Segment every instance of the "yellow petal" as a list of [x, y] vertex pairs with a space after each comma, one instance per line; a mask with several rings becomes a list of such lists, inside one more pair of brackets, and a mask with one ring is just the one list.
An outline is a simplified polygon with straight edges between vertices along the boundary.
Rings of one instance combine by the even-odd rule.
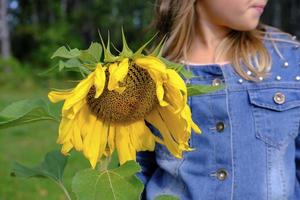
[[51, 102], [56, 103], [63, 100], [67, 99], [72, 93], [72, 91], [66, 91], [62, 92], [58, 91], [52, 91], [48, 93], [48, 97]]
[[157, 72], [159, 72], [165, 76], [166, 76], [167, 71], [165, 70], [167, 69], [165, 64], [158, 58], [153, 56], [146, 56], [148, 57], [136, 58], [134, 62], [139, 66], [147, 70], [153, 70]]
[[57, 141], [57, 143], [62, 144], [66, 142], [70, 142], [69, 141], [72, 136], [72, 133], [73, 119], [68, 119], [63, 117], [61, 120], [59, 128], [59, 135]]
[[171, 69], [167, 69], [168, 79], [168, 85], [170, 85], [182, 91], [185, 96], [187, 93], [187, 89], [185, 83], [182, 78], [181, 78], [177, 72]]
[[83, 99], [83, 100], [76, 102], [71, 108], [67, 109], [62, 109], [62, 116], [70, 119], [74, 119], [74, 118], [78, 112], [82, 109], [83, 105], [87, 104], [86, 103], [86, 99]]
[[88, 127], [88, 120], [90, 116], [91, 114], [92, 116], [92, 114], [89, 109], [87, 104], [84, 104], [82, 108], [78, 114], [77, 118], [77, 122], [80, 130], [81, 136], [83, 139], [86, 135], [87, 131], [84, 131], [85, 128]]
[[165, 123], [168, 129], [171, 133], [173, 138], [180, 144], [187, 143], [189, 138], [190, 138], [190, 133], [184, 129], [186, 128], [185, 125], [186, 125], [185, 120], [178, 115], [175, 114], [171, 112], [166, 108], [162, 107], [161, 107], [159, 108], [158, 109], [159, 113], [162, 119]]
[[93, 72], [89, 74], [88, 77], [81, 81], [75, 88], [72, 92], [72, 96], [71, 94], [66, 100], [63, 107], [63, 110], [67, 110], [69, 109], [75, 104], [80, 101], [81, 101], [86, 98], [86, 96], [88, 93], [90, 89], [93, 85], [94, 84], [94, 80], [95, 72]]
[[130, 160], [136, 160], [136, 152], [134, 148], [131, 143], [129, 135], [130, 131], [128, 126], [121, 124], [123, 125], [117, 125], [116, 128], [116, 146], [118, 153], [119, 161], [121, 165]]
[[[108, 84], [108, 90], [113, 91], [111, 90], [115, 90], [120, 93], [124, 91], [125, 89], [125, 87], [121, 87], [119, 86], [119, 82], [122, 82], [128, 73], [129, 65], [129, 60], [128, 58], [124, 58], [117, 67], [113, 64], [114, 65], [111, 65], [109, 70], [110, 72], [110, 76]], [[122, 89], [119, 89], [120, 88]], [[116, 90], [117, 89], [119, 90]]]
[[67, 142], [62, 145], [61, 153], [65, 155], [69, 155], [69, 153], [68, 153], [73, 147], [72, 143], [71, 142]]
[[157, 82], [156, 85], [156, 92], [157, 98], [159, 102], [160, 106], [165, 106], [169, 105], [168, 102], [164, 101], [164, 89], [161, 83]]
[[190, 109], [188, 105], [187, 104], [181, 113], [181, 117], [186, 121], [187, 125], [187, 129], [189, 132], [191, 128], [196, 132], [194, 133], [199, 133], [199, 134], [201, 133], [201, 129], [194, 123], [192, 119], [192, 115]]
[[167, 148], [175, 157], [180, 158], [182, 157], [182, 150], [181, 152], [178, 146], [179, 144], [175, 141], [167, 127], [156, 109], [154, 109], [146, 118], [146, 120], [159, 130], [163, 138], [165, 144]]
[[81, 124], [79, 124], [78, 117], [80, 116], [77, 116], [75, 120], [75, 123], [73, 125], [73, 139], [72, 137], [73, 144], [75, 148], [77, 151], [81, 151], [83, 147], [83, 142], [81, 136], [81, 127], [80, 129]]
[[116, 130], [115, 125], [112, 125], [112, 123], [109, 127], [108, 143], [109, 151], [110, 156], [113, 152], [115, 148], [115, 134]]
[[86, 137], [84, 138], [83, 145], [84, 145], [83, 148], [84, 155], [88, 158], [93, 169], [94, 169], [96, 165], [99, 158], [100, 137], [100, 133], [102, 126], [102, 122], [97, 120], [97, 119], [95, 116], [91, 115], [92, 116], [87, 126], [89, 126], [87, 130]]
[[105, 72], [106, 68], [104, 66], [104, 69], [100, 63], [98, 63], [96, 67], [95, 74], [94, 86], [96, 87], [96, 91], [95, 98], [98, 98], [102, 93], [103, 92], [106, 80]]
[[130, 129], [131, 131], [129, 132], [131, 141], [131, 143], [137, 151], [144, 151], [148, 150], [149, 151], [153, 151], [155, 146], [155, 141], [153, 135], [149, 129], [145, 124], [144, 120], [141, 120], [130, 124]]
[[167, 102], [169, 102], [170, 107], [169, 105], [168, 109], [174, 113], [177, 114], [182, 111], [186, 104], [186, 101], [182, 95], [182, 93], [178, 89], [173, 87], [169, 85], [166, 85], [165, 88], [165, 98]]
[[108, 124], [104, 122], [102, 122], [102, 126], [100, 131], [99, 129], [98, 131], [100, 135], [100, 139], [99, 143], [100, 141], [99, 152], [99, 156], [98, 156], [100, 159], [105, 152], [106, 147], [107, 145], [109, 130], [109, 124]]

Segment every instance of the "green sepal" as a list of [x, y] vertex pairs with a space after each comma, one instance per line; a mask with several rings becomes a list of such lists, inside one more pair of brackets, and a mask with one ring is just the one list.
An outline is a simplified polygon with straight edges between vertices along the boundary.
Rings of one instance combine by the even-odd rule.
[[111, 53], [110, 48], [110, 35], [108, 32], [108, 40], [106, 48], [104, 42], [104, 41], [101, 34], [99, 30], [98, 29], [98, 33], [102, 44], [104, 55], [104, 61], [105, 63], [110, 62], [116, 62], [118, 60], [118, 56], [115, 56]]
[[124, 32], [123, 27], [121, 31], [122, 33], [122, 39], [123, 47], [122, 51], [119, 56], [119, 57], [124, 58], [128, 58], [132, 57], [133, 53], [132, 51], [128, 46]]
[[165, 44], [166, 39], [166, 35], [165, 35], [154, 50], [150, 53], [150, 56], [161, 57], [163, 56], [161, 56], [162, 54], [162, 50]]
[[140, 57], [141, 57], [143, 51], [148, 45], [157, 35], [157, 33], [151, 38], [149, 39], [151, 40], [149, 40], [133, 54], [132, 58], [134, 59]]

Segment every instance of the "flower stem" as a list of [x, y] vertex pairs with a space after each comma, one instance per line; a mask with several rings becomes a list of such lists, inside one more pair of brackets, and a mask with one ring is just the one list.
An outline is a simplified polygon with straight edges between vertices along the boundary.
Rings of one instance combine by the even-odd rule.
[[58, 184], [63, 191], [65, 195], [67, 200], [72, 200], [70, 194], [69, 193], [62, 182], [58, 182]]
[[107, 170], [108, 166], [111, 161], [111, 156], [107, 156], [106, 158], [102, 159], [101, 160], [99, 164], [99, 169], [100, 171], [104, 171]]

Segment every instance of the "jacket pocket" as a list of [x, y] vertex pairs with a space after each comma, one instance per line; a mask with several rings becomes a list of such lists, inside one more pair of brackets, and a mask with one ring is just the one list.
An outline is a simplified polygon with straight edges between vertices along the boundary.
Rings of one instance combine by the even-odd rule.
[[298, 133], [299, 124], [300, 118], [300, 89], [288, 88], [267, 88], [263, 89], [249, 89], [248, 91], [251, 108], [253, 112], [254, 121], [255, 127], [255, 136], [259, 139], [272, 146], [276, 148], [280, 148], [287, 145]]

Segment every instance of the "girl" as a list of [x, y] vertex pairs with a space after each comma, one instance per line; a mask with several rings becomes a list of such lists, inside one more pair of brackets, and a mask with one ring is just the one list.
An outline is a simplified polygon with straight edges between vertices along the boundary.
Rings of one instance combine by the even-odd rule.
[[170, 154], [164, 146], [157, 144], [155, 152], [139, 152], [137, 158], [143, 170], [136, 175], [144, 182], [145, 188], [142, 198], [152, 200], [163, 194], [175, 195], [182, 200], [300, 200], [300, 137], [299, 133], [300, 111], [300, 52], [299, 45], [295, 38], [274, 28], [258, 23], [268, 0], [156, 0], [156, 26], [162, 36], [166, 34], [168, 39], [164, 48], [164, 56], [171, 60], [184, 63], [187, 70], [191, 70], [195, 76], [186, 83], [200, 84], [225, 85], [224, 89], [211, 93], [199, 96], [190, 97], [188, 102], [191, 108], [194, 121], [199, 125], [202, 131], [201, 135], [192, 134], [190, 146], [196, 150], [189, 152], [185, 152], [183, 159], [177, 159]]

